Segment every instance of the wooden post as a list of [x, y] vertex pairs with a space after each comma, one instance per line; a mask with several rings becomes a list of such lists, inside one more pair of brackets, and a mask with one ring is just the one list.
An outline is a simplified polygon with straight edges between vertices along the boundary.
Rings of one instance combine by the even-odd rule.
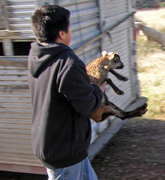
[[13, 48], [12, 40], [10, 39], [3, 39], [3, 45], [4, 55], [7, 56], [13, 56], [14, 55]]

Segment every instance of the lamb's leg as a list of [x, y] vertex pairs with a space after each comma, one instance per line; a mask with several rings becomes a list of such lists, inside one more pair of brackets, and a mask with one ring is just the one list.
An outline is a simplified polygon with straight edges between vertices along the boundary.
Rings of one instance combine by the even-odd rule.
[[123, 120], [129, 118], [135, 117], [139, 117], [146, 113], [147, 109], [147, 103], [145, 103], [141, 106], [137, 108], [134, 110], [126, 112], [122, 110], [117, 106], [113, 103], [108, 100], [108, 98], [104, 92], [103, 103], [104, 104], [103, 109], [105, 106], [105, 110], [103, 114], [102, 112], [102, 120], [108, 119], [106, 118], [113, 115]]
[[115, 116], [123, 120], [128, 119], [126, 118], [140, 117], [147, 112], [147, 103], [144, 104], [140, 107], [134, 110], [126, 112], [122, 110], [114, 104], [111, 102], [110, 101], [109, 106], [105, 106], [104, 109], [106, 111], [102, 114], [102, 118], [101, 121], [102, 121], [106, 119], [111, 116]]
[[97, 111], [91, 115], [91, 119], [92, 119], [96, 122], [100, 122], [106, 120], [104, 119], [108, 119], [111, 116], [115, 116], [123, 120], [129, 118], [135, 117], [139, 117], [146, 113], [147, 109], [147, 103], [146, 103], [134, 110], [126, 112], [122, 110], [117, 106], [113, 103], [109, 101], [105, 93], [104, 94], [103, 100], [101, 105]]
[[104, 92], [102, 102], [100, 106], [95, 112], [90, 115], [90, 118], [94, 120], [96, 122], [100, 122], [110, 117], [111, 116], [117, 116], [124, 117], [124, 115], [123, 111], [119, 108], [113, 103], [108, 100], [108, 98]]
[[110, 72], [120, 80], [123, 81], [127, 81], [128, 79], [128, 78], [123, 76], [112, 69], [110, 69], [109, 72]]
[[119, 95], [123, 95], [125, 93], [119, 89], [112, 81], [112, 80], [108, 78], [108, 79], [105, 80], [107, 83], [108, 84], [111, 86], [115, 93]]

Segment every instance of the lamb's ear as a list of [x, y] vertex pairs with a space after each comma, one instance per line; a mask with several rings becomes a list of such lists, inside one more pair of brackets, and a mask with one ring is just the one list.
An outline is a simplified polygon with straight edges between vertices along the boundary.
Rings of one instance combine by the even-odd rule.
[[110, 52], [112, 53], [108, 53], [108, 55], [112, 55], [110, 56], [110, 60], [114, 59], [116, 54], [117, 55], [119, 56], [118, 53]]
[[113, 55], [117, 54], [118, 56], [118, 53], [113, 52], [109, 52], [108, 55]]
[[102, 54], [103, 57], [107, 55], [107, 51], [103, 51]]

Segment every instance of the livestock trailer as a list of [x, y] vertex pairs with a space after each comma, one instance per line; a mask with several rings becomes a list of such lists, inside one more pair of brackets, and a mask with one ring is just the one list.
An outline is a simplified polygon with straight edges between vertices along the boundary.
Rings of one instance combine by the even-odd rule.
[[[27, 58], [31, 42], [36, 41], [30, 26], [30, 17], [36, 7], [43, 5], [44, 3], [55, 4], [65, 7], [71, 11], [71, 24], [72, 36], [71, 47], [80, 58], [84, 61], [86, 65], [94, 59], [101, 56], [101, 52], [105, 50], [109, 52], [118, 52], [125, 66], [124, 69], [117, 71], [130, 79], [126, 82], [122, 82], [111, 76], [115, 84], [123, 90], [125, 94], [121, 96], [115, 95], [110, 87], [106, 86], [106, 93], [111, 101], [118, 105], [121, 109], [136, 108], [138, 104], [143, 103], [146, 99], [141, 97], [137, 75], [136, 54], [136, 45], [134, 29], [135, 0], [1, 0], [0, 3], [0, 170], [29, 173], [43, 174], [47, 173], [38, 160], [33, 154], [31, 146], [31, 103], [27, 79]], [[89, 149], [89, 158], [93, 159], [94, 157], [104, 145], [120, 128], [124, 121], [114, 117], [112, 117], [98, 124], [91, 120], [92, 124], [92, 136], [91, 145]]]

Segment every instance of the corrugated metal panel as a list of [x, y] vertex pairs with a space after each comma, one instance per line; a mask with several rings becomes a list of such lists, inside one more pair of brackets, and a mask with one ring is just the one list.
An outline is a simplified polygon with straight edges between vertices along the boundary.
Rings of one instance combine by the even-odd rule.
[[7, 0], [7, 7], [6, 7], [8, 14], [9, 31], [10, 30], [17, 31], [21, 32], [21, 34], [19, 38], [16, 39], [20, 39], [20, 38], [25, 40], [30, 38], [35, 39], [33, 34], [32, 33], [30, 23], [30, 19], [31, 15], [34, 10], [36, 6], [35, 5], [35, 0]]
[[[113, 102], [117, 105], [123, 109], [127, 107], [127, 106], [134, 97], [133, 90], [131, 66], [130, 60], [131, 62], [130, 51], [131, 47], [130, 30], [130, 19], [128, 19], [111, 31], [110, 32], [111, 39], [107, 36], [103, 38], [102, 39], [102, 50], [105, 50], [109, 52], [116, 52], [120, 55], [121, 59], [125, 66], [124, 69], [120, 70], [115, 70], [119, 73], [129, 78], [130, 79], [126, 82], [119, 81], [114, 75], [110, 74], [109, 75], [109, 76], [113, 81], [125, 94], [120, 96], [115, 94], [114, 93], [112, 89], [107, 85], [106, 89], [106, 93], [108, 96], [109, 100]], [[103, 25], [105, 25], [101, 28], [104, 30], [112, 24], [127, 14], [128, 14], [129, 10], [128, 0], [115, 0], [117, 1], [109, 0], [104, 0], [102, 5], [103, 9], [102, 17]], [[101, 127], [98, 127], [98, 132], [102, 132], [105, 128], [106, 125], [104, 121], [102, 125], [98, 125]], [[107, 120], [107, 124], [108, 126], [108, 122]]]
[[[128, 19], [110, 32], [111, 36], [111, 41], [106, 37], [103, 38], [103, 44], [102, 49], [108, 51], [118, 52], [125, 66], [123, 70], [117, 70], [119, 73], [129, 78], [128, 82], [123, 82], [118, 80], [112, 75], [110, 75], [110, 77], [117, 86], [122, 89], [125, 93], [125, 94], [121, 96], [115, 95], [111, 88], [107, 88], [107, 94], [109, 95], [109, 99], [113, 102], [117, 104], [119, 106], [123, 108], [127, 106], [129, 102], [130, 99], [134, 96], [132, 88], [133, 85], [131, 79], [131, 71], [130, 60], [131, 62], [130, 53], [131, 46], [130, 33], [130, 19]], [[110, 1], [105, 0], [104, 3], [104, 14], [105, 24], [104, 28], [105, 28], [109, 26], [120, 18], [125, 15], [129, 12], [128, 5], [128, 0], [124, 0]]]
[[[71, 23], [72, 37], [71, 45], [72, 49], [74, 49], [78, 47], [93, 37], [99, 34], [100, 33], [99, 24], [99, 8], [96, 0], [91, 0], [79, 1], [75, 0], [70, 2], [72, 2], [72, 3], [68, 5], [68, 1], [59, 1], [59, 5], [61, 5], [67, 8], [71, 11]], [[78, 53], [79, 57], [87, 64], [93, 59], [97, 57], [99, 50], [99, 48], [100, 44], [98, 40], [97, 42], [87, 48], [85, 51]]]
[[14, 164], [21, 165], [41, 166], [40, 162], [33, 154], [31, 146], [31, 132], [30, 128], [31, 124], [31, 106], [30, 95], [29, 91], [27, 87], [27, 68], [22, 68], [6, 67], [0, 66], [0, 122], [1, 120], [0, 127], [0, 163]]
[[107, 27], [118, 19], [125, 15], [127, 12], [128, 14], [128, 0], [121, 0], [113, 1], [109, 0], [109, 1], [104, 0], [104, 8], [103, 6], [104, 18], [105, 24], [104, 28], [106, 28]]
[[[73, 34], [73, 38], [71, 42], [71, 47], [74, 49], [86, 41], [98, 34], [99, 34], [99, 9], [96, 0], [83, 0], [85, 1], [79, 0], [70, 1], [68, 0], [58, 1], [58, 5], [62, 6], [70, 10], [71, 12], [71, 27]], [[36, 0], [7, 0], [7, 9], [8, 15], [9, 29], [14, 31], [18, 31], [22, 33], [21, 34], [20, 37], [12, 37], [14, 41], [18, 41], [22, 39], [26, 41], [30, 39], [35, 40], [35, 38], [33, 34], [32, 33], [30, 23], [30, 17], [34, 10], [36, 6]]]
[[[98, 5], [97, 0], [71, 0], [73, 1], [68, 0], [64, 0], [62, 1], [58, 1], [58, 5], [62, 6], [70, 10], [71, 12], [71, 17], [70, 19], [71, 23], [72, 37], [73, 37], [70, 45], [72, 49], [74, 49], [78, 47], [82, 44], [100, 33], [99, 24], [99, 9]], [[35, 38], [33, 34], [32, 33], [30, 25], [30, 17], [33, 12], [35, 8], [36, 0], [7, 0], [7, 5], [9, 28], [11, 30], [21, 32], [20, 37], [12, 37], [13, 41], [24, 41], [35, 40]], [[100, 45], [100, 41], [97, 41], [92, 45], [87, 48], [86, 51], [81, 51], [83, 52], [78, 53], [79, 57], [87, 64], [93, 59], [94, 59], [100, 55], [99, 47]]]
[[[111, 35], [113, 43], [112, 44], [105, 39], [107, 38], [104, 38], [104, 42], [103, 49], [109, 51], [118, 52], [121, 58], [121, 59], [125, 66], [123, 70], [115, 70], [117, 71], [121, 74], [129, 78], [130, 79], [126, 82], [123, 82], [118, 80], [112, 75], [110, 75], [110, 77], [118, 87], [119, 87], [126, 93], [122, 96], [114, 95], [111, 88], [111, 92], [107, 94], [109, 94], [109, 98], [119, 106], [122, 107], [126, 106], [129, 98], [133, 97], [132, 86], [131, 82], [130, 61], [131, 61], [130, 54], [130, 41], [129, 37], [130, 37], [128, 25], [128, 23], [126, 20], [126, 22], [122, 24], [117, 28], [111, 32]], [[127, 26], [124, 27], [124, 24], [127, 24]], [[120, 28], [121, 27], [123, 28]]]
[[6, 24], [5, 11], [5, 7], [6, 5], [5, 0], [1, 0], [0, 3], [0, 30], [2, 30], [6, 29], [7, 25]]

